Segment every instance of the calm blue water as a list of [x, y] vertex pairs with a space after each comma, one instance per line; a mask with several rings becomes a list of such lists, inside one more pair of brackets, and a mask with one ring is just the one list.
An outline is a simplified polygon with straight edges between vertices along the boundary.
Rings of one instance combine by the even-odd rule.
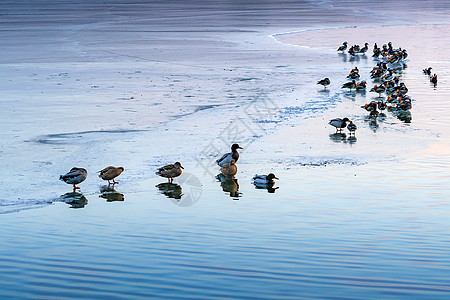
[[[450, 221], [447, 214], [450, 196], [450, 152], [448, 88], [447, 25], [422, 25], [445, 22], [449, 5], [445, 1], [417, 2], [408, 15], [393, 9], [380, 15], [378, 3], [354, 2], [225, 2], [219, 6], [206, 0], [192, 5], [138, 2], [128, 6], [117, 2], [44, 6], [37, 8], [26, 1], [0, 4], [7, 13], [2, 35], [16, 55], [6, 49], [0, 61], [4, 67], [4, 101], [0, 102], [2, 119], [0, 215], [0, 296], [10, 299], [128, 299], [133, 298], [214, 299], [448, 299], [450, 295]], [[349, 70], [357, 64], [364, 77], [375, 63], [370, 57], [352, 60], [333, 51], [344, 38], [358, 43], [393, 40], [395, 46], [407, 47], [411, 59], [402, 75], [414, 100], [411, 123], [405, 123], [389, 112], [374, 125], [360, 107], [377, 95], [345, 93], [339, 88]], [[243, 145], [236, 181], [218, 182], [218, 169], [209, 165], [219, 154], [228, 151], [231, 136]], [[313, 48], [307, 49], [276, 43], [267, 34], [364, 23], [371, 29], [318, 31], [301, 36]], [[75, 164], [88, 168], [89, 175], [79, 194], [70, 193], [70, 187], [56, 179]], [[106, 190], [94, 172], [110, 163], [126, 167], [115, 190]], [[186, 171], [171, 186], [153, 174], [158, 165], [180, 159]], [[327, 120], [348, 115], [359, 127], [355, 138], [335, 136]], [[256, 173], [274, 172], [280, 179], [272, 190], [254, 188], [249, 179]], [[420, 71], [431, 64], [440, 76], [438, 88], [434, 90]], [[317, 80], [329, 75], [333, 83], [326, 92], [316, 85]], [[42, 16], [50, 17], [61, 28], [42, 21]], [[407, 26], [375, 27], [395, 23]], [[16, 31], [24, 34], [22, 39], [14, 38]], [[19, 52], [20, 46], [36, 50]], [[260, 114], [265, 104], [270, 114]], [[50, 43], [34, 38], [41, 35]], [[417, 39], [404, 38], [413, 34]]]

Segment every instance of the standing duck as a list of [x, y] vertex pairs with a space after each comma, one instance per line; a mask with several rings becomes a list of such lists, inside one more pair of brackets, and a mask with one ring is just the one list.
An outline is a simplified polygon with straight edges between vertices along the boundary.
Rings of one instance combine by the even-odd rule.
[[340, 131], [347, 126], [347, 123], [345, 123], [351, 121], [346, 117], [342, 119], [338, 118], [337, 118], [330, 120], [328, 124], [335, 127], [336, 129], [336, 134], [339, 130]]
[[216, 160], [216, 164], [220, 166], [221, 167], [223, 167], [224, 164], [229, 164], [233, 158], [234, 159], [236, 163], [237, 162], [239, 158], [239, 154], [237, 151], [237, 149], [244, 149], [237, 144], [233, 144], [231, 147], [232, 152], [224, 154], [220, 159]]
[[350, 122], [347, 126], [348, 131], [349, 129], [350, 134], [354, 133], [352, 134], [354, 134], [357, 129], [357, 127], [351, 120]]
[[159, 168], [156, 174], [162, 177], [168, 178], [168, 182], [171, 183], [173, 182], [173, 178], [176, 177], [180, 176], [182, 173], [182, 169], [184, 169], [181, 164], [180, 162], [175, 162], [174, 164], [170, 164]]
[[363, 54], [368, 51], [368, 45], [370, 45], [366, 42], [364, 47], [363, 47], [359, 50], [360, 51], [358, 52]]
[[230, 178], [237, 174], [237, 167], [234, 159], [232, 159], [229, 164], [224, 164], [221, 168], [221, 173], [227, 177], [228, 178]]
[[110, 180], [114, 181], [112, 183], [113, 185], [119, 183], [114, 180], [114, 178], [115, 178], [121, 174], [124, 170], [124, 168], [122, 167], [117, 167], [109, 166], [99, 171], [98, 170], [99, 176], [100, 179], [107, 180], [109, 185], [111, 185], [111, 184]]
[[329, 78], [325, 78], [321, 80], [316, 83], [324, 86], [325, 89], [326, 87], [326, 86], [330, 85], [331, 82]]
[[87, 171], [83, 168], [81, 168], [73, 167], [69, 172], [64, 175], [60, 175], [59, 179], [63, 181], [68, 184], [72, 184], [73, 186], [73, 191], [74, 193], [76, 189], [81, 189], [75, 185], [78, 184], [84, 181], [87, 177]]
[[275, 183], [274, 180], [275, 179], [280, 180], [272, 173], [267, 174], [269, 175], [256, 175], [252, 178], [252, 182], [253, 184], [266, 185], [271, 185]]
[[339, 47], [338, 47], [337, 51], [345, 51], [347, 48], [348, 43], [346, 41], [342, 43], [344, 44], [342, 45]]

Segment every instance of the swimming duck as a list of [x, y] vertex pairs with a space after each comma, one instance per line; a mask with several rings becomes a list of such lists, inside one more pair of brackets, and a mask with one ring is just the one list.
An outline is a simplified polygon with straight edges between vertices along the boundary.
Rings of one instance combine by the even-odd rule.
[[257, 184], [266, 184], [268, 185], [276, 183], [274, 181], [274, 179], [280, 180], [272, 173], [267, 174], [269, 175], [255, 175], [252, 179], [252, 183]]
[[113, 185], [117, 183], [114, 179], [115, 178], [121, 174], [124, 170], [124, 168], [122, 167], [117, 167], [109, 166], [99, 171], [98, 170], [99, 176], [100, 179], [107, 180], [109, 185], [111, 185], [110, 180], [114, 181], [112, 182]]
[[431, 75], [431, 73], [432, 67], [427, 67], [429, 68], [423, 69], [423, 73], [427, 75]]
[[76, 189], [81, 189], [75, 185], [78, 184], [84, 181], [87, 177], [87, 171], [83, 168], [81, 168], [73, 167], [69, 172], [64, 175], [60, 175], [59, 179], [63, 181], [68, 184], [72, 184], [74, 193]]
[[347, 126], [347, 123], [345, 123], [351, 121], [346, 117], [342, 119], [338, 118], [337, 118], [330, 120], [328, 124], [332, 126], [336, 127], [336, 132], [340, 131]]
[[316, 83], [324, 86], [324, 88], [329, 85], [330, 85], [331, 82], [329, 78], [325, 78], [321, 80]]
[[155, 173], [158, 175], [162, 177], [168, 178], [168, 182], [171, 183], [173, 182], [173, 178], [176, 177], [180, 176], [182, 173], [182, 169], [184, 169], [181, 164], [180, 162], [176, 162], [173, 164], [169, 164], [158, 169], [159, 170]]
[[225, 164], [229, 164], [233, 158], [234, 159], [236, 163], [237, 162], [239, 158], [239, 154], [237, 151], [237, 149], [244, 149], [237, 144], [233, 144], [231, 147], [232, 152], [224, 154], [220, 159], [216, 160], [216, 164], [220, 166], [221, 167]]
[[227, 177], [233, 177], [237, 172], [237, 167], [234, 159], [232, 159], [229, 164], [224, 164], [221, 168], [221, 173]]
[[348, 131], [349, 129], [350, 134], [354, 133], [352, 134], [354, 134], [357, 129], [357, 127], [351, 120], [350, 122], [347, 126]]
[[357, 81], [353, 80], [350, 82], [344, 83], [341, 88], [350, 88], [348, 89], [356, 88], [356, 82]]
[[342, 43], [344, 44], [342, 45], [339, 47], [338, 47], [337, 51], [345, 51], [347, 48], [348, 43], [346, 41]]

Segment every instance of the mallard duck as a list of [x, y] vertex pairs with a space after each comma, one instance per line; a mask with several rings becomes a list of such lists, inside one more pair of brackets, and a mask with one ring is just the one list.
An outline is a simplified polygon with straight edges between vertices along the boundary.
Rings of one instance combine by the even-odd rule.
[[244, 149], [237, 144], [233, 144], [231, 147], [232, 152], [224, 154], [220, 159], [216, 160], [216, 164], [220, 166], [221, 167], [223, 167], [224, 164], [229, 164], [233, 158], [234, 159], [236, 163], [237, 162], [239, 158], [239, 154], [237, 151], [237, 149]]
[[381, 93], [385, 91], [385, 89], [384, 85], [379, 85], [381, 86], [376, 85], [369, 91], [371, 92], [375, 92], [379, 94], [381, 97]]
[[340, 131], [347, 126], [347, 123], [345, 123], [351, 121], [346, 117], [342, 119], [338, 118], [337, 118], [330, 120], [328, 124], [330, 124], [332, 126], [336, 127], [336, 132]]
[[252, 183], [257, 184], [275, 184], [274, 179], [280, 180], [272, 173], [267, 174], [269, 175], [255, 175], [252, 179]]
[[81, 189], [75, 185], [78, 184], [84, 181], [87, 177], [87, 171], [83, 168], [81, 168], [73, 167], [69, 172], [64, 175], [60, 175], [59, 179], [63, 181], [68, 184], [72, 184], [74, 193], [76, 189]]
[[233, 177], [237, 172], [237, 167], [234, 159], [232, 159], [229, 164], [224, 164], [221, 168], [221, 173], [227, 177]]
[[325, 78], [321, 80], [316, 83], [324, 86], [325, 89], [326, 87], [326, 86], [330, 85], [331, 82], [329, 78]]
[[354, 133], [352, 134], [354, 134], [357, 129], [357, 127], [351, 120], [350, 122], [347, 126], [348, 131], [349, 129], [350, 134]]
[[104, 180], [107, 180], [109, 185], [111, 184], [110, 181], [111, 180], [113, 181], [113, 185], [117, 183], [114, 179], [115, 178], [121, 174], [124, 170], [124, 168], [122, 167], [117, 167], [109, 166], [100, 171], [98, 171], [99, 175], [99, 179], [100, 178]]
[[168, 178], [168, 182], [171, 183], [173, 182], [173, 178], [176, 177], [180, 176], [182, 173], [182, 169], [184, 169], [181, 164], [180, 162], [175, 162], [174, 164], [170, 164], [159, 168], [156, 174], [162, 177]]
[[339, 47], [338, 47], [337, 51], [345, 51], [347, 48], [348, 43], [346, 41], [342, 43], [344, 44], [342, 45]]

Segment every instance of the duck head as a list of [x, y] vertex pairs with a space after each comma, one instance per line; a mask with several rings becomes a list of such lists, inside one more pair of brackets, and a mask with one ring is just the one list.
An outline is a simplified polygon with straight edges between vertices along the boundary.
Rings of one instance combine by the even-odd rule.
[[234, 152], [238, 149], [244, 149], [237, 144], [234, 144], [231, 146], [231, 150]]
[[184, 169], [184, 168], [181, 164], [180, 162], [176, 162], [175, 161], [174, 166], [178, 168]]
[[280, 180], [278, 179], [280, 178], [277, 178], [273, 173], [269, 173], [271, 174], [268, 174], [266, 178], [267, 178], [268, 181], [270, 181], [274, 179]]

